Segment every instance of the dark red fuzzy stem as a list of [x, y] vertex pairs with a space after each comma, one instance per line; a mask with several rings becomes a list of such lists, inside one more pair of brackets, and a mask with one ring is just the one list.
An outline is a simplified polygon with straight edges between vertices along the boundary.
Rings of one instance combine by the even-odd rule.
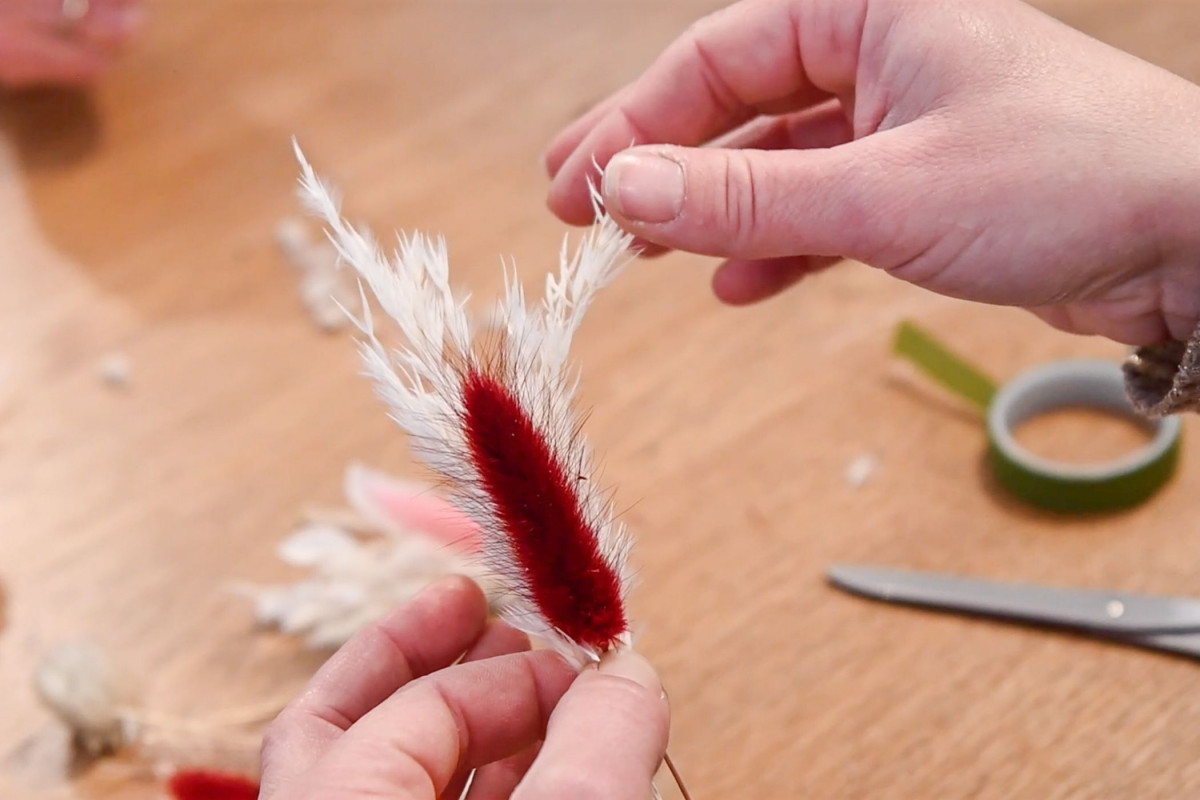
[[243, 776], [204, 770], [180, 770], [169, 780], [168, 788], [174, 800], [257, 800], [259, 793], [259, 784]]
[[476, 468], [506, 530], [513, 554], [525, 578], [531, 598], [548, 621], [564, 635], [582, 645], [604, 650], [628, 628], [621, 598], [619, 578], [601, 556], [595, 532], [581, 508], [575, 486], [578, 479], [556, 457], [548, 442], [506, 386], [488, 375], [471, 370], [464, 380], [465, 429]]

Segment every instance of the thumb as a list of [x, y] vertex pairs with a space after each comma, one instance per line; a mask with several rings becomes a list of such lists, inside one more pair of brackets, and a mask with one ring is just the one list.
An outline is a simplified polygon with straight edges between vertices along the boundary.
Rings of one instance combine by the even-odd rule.
[[795, 255], [841, 256], [860, 259], [878, 255], [894, 238], [898, 209], [879, 195], [885, 191], [894, 197], [893, 176], [883, 174], [888, 160], [880, 156], [873, 137], [825, 150], [754, 150], [644, 146], [628, 149], [612, 157], [604, 172], [602, 191], [607, 210], [622, 227], [648, 241], [674, 249], [735, 259], [764, 259]]
[[546, 798], [597, 797], [613, 800], [641, 800], [650, 796], [651, 782], [664, 757], [669, 734], [669, 707], [658, 676], [648, 661], [630, 650], [608, 656], [597, 669], [585, 669], [558, 702], [550, 718], [541, 751], [512, 798], [516, 800], [542, 800]]

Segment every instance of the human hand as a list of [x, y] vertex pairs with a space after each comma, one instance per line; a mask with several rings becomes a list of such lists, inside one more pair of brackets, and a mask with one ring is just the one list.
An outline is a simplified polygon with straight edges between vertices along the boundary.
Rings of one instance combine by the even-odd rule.
[[1014, 0], [744, 0], [697, 23], [667, 49], [645, 73], [563, 131], [547, 150], [551, 209], [569, 223], [586, 224], [592, 217], [585, 183], [594, 159], [605, 168], [602, 190], [607, 209], [624, 228], [652, 244], [728, 258], [714, 276], [714, 291], [728, 303], [750, 303], [770, 296], [840, 257], [853, 258], [945, 295], [1028, 308], [1058, 328], [1139, 344], [1190, 337], [1200, 316], [1200, 87], [1096, 41]]
[[387, 619], [360, 632], [328, 661], [297, 700], [281, 713], [268, 732], [263, 749], [262, 800], [372, 799], [423, 800], [458, 797], [471, 769], [477, 768], [469, 798], [521, 798], [602, 797], [614, 800], [647, 800], [653, 776], [665, 753], [670, 713], [658, 679], [648, 662], [633, 653], [620, 654], [578, 675], [560, 656], [548, 651], [530, 652], [528, 639], [503, 623], [487, 623], [486, 600], [474, 583], [458, 577], [441, 581]]
[[85, 85], [93, 82], [103, 74], [120, 50], [136, 32], [141, 22], [142, 10], [140, 0], [0, 0], [0, 86], [23, 87], [38, 85]]

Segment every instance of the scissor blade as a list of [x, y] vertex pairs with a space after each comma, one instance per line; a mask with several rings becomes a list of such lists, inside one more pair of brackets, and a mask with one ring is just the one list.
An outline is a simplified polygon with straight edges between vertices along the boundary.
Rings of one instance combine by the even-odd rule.
[[932, 573], [859, 565], [836, 565], [829, 570], [829, 578], [837, 586], [853, 593], [880, 600], [955, 612], [966, 613], [1113, 635], [1128, 635], [1200, 631], [1200, 601], [1184, 598], [1160, 597], [1091, 590], [1072, 589], [1015, 583], [1004, 583]]

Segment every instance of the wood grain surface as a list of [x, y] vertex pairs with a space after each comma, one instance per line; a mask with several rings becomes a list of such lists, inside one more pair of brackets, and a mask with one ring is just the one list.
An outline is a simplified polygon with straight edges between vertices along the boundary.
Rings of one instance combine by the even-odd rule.
[[[347, 335], [322, 335], [307, 317], [271, 236], [277, 221], [295, 212], [291, 135], [346, 193], [351, 212], [384, 232], [401, 226], [445, 233], [460, 283], [485, 299], [500, 287], [499, 255], [513, 256], [531, 286], [554, 264], [563, 228], [545, 209], [540, 149], [562, 124], [632, 76], [690, 22], [718, 3], [682, 0], [390, 2], [381, 0], [157, 0], [144, 38], [97, 91], [85, 96], [44, 93], [0, 97], [0, 571], [7, 600], [0, 652], [0, 798], [157, 798], [160, 787], [109, 764], [71, 774], [65, 731], [37, 704], [30, 678], [39, 657], [56, 642], [81, 636], [101, 642], [139, 674], [148, 707], [182, 717], [298, 689], [320, 660], [293, 641], [256, 632], [245, 603], [225, 590], [231, 580], [287, 577], [272, 550], [306, 504], [336, 502], [348, 459], [414, 475], [402, 438], [370, 393]], [[697, 798], [1184, 798], [1200, 793], [1200, 667], [1184, 660], [1053, 634], [874, 605], [833, 592], [821, 577], [830, 562], [860, 560], [1046, 582], [1183, 594], [1200, 592], [1200, 435], [1190, 419], [1179, 478], [1145, 508], [1105, 519], [1055, 519], [1019, 507], [994, 488], [984, 467], [981, 425], [897, 373], [887, 349], [897, 320], [915, 317], [1002, 378], [1059, 356], [1120, 357], [1116, 344], [1055, 333], [1018, 310], [975, 308], [920, 292], [855, 264], [833, 270], [758, 308], [721, 308], [708, 292], [709, 260], [676, 254], [635, 268], [602, 295], [577, 344], [592, 438], [636, 536], [642, 649], [662, 668], [674, 706], [672, 749]], [[1087, 32], [1200, 80], [1200, 4], [1165, 0], [1057, 0], [1044, 7]], [[100, 364], [108, 353], [127, 355], [132, 371], [124, 389], [101, 381]], [[843, 478], [847, 463], [864, 453], [878, 458], [879, 471], [857, 490]]]

